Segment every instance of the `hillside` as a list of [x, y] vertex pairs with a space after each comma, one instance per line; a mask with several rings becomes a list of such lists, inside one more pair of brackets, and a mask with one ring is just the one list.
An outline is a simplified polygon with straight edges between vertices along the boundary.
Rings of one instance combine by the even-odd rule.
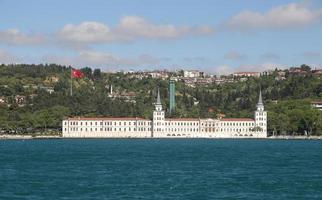
[[[168, 108], [168, 80], [164, 78], [155, 78], [151, 76], [139, 76], [132, 73], [103, 73], [98, 69], [83, 68], [84, 78], [73, 81], [73, 95], [70, 97], [70, 71], [69, 67], [52, 64], [48, 65], [26, 65], [0, 65], [0, 127], [1, 133], [26, 133], [59, 131], [61, 127], [61, 120], [68, 116], [142, 116], [146, 118], [151, 118], [157, 88], [159, 87], [164, 108]], [[266, 110], [268, 110], [268, 128], [270, 134], [308, 134], [317, 135], [322, 134], [322, 123], [320, 111], [313, 109], [310, 103], [313, 100], [318, 100], [322, 98], [322, 80], [320, 76], [313, 73], [309, 66], [303, 65], [298, 73], [295, 69], [285, 70], [276, 70], [266, 75], [255, 77], [242, 78], [229, 76], [221, 79], [233, 80], [219, 84], [214, 82], [192, 86], [179, 79], [176, 83], [176, 113], [169, 117], [216, 117], [220, 113], [228, 117], [252, 117], [258, 98], [258, 93], [261, 87]], [[169, 76], [180, 77], [182, 72], [168, 72]]]

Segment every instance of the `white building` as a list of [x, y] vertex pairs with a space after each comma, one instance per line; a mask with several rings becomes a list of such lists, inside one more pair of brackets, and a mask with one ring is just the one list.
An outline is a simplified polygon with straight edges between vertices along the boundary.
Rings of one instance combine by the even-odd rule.
[[237, 72], [232, 75], [235, 77], [260, 77], [260, 72]]
[[197, 70], [186, 70], [182, 73], [185, 73], [183, 74], [185, 78], [197, 78], [201, 77], [203, 73]]
[[312, 101], [311, 104], [312, 107], [318, 110], [322, 111], [322, 101]]
[[62, 133], [63, 137], [90, 138], [172, 138], [267, 138], [267, 113], [264, 109], [261, 92], [260, 93], [254, 119], [246, 118], [233, 118], [211, 119], [189, 118], [172, 118], [166, 119], [164, 110], [162, 108], [161, 100], [159, 90], [152, 120], [140, 118], [88, 118], [76, 117], [63, 120], [62, 125]]

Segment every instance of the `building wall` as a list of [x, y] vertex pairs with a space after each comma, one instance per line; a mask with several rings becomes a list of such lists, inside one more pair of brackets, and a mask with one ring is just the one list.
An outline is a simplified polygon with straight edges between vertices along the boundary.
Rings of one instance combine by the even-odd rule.
[[235, 120], [225, 119], [221, 120], [215, 119], [167, 119], [155, 122], [153, 123], [161, 123], [156, 126], [153, 125], [151, 120], [124, 120], [102, 119], [89, 119], [91, 120], [84, 119], [72, 118], [67, 120], [63, 120], [63, 137], [92, 138], [90, 137], [111, 138], [148, 138], [152, 137], [159, 138], [175, 137], [194, 138], [261, 138], [266, 137], [266, 134], [254, 131], [255, 121], [253, 120]]
[[191, 118], [165, 119], [165, 112], [163, 111], [159, 92], [153, 115], [153, 120], [149, 120], [140, 118], [70, 118], [62, 121], [62, 133], [63, 137], [92, 138], [98, 137], [103, 138], [145, 138], [149, 137], [162, 138], [172, 137], [199, 138], [267, 138], [267, 113], [262, 102], [261, 92], [255, 113], [254, 119], [244, 118], [203, 119]]
[[86, 137], [109, 137], [113, 138], [114, 137], [118, 138], [127, 137], [151, 137], [151, 127], [152, 123], [151, 120], [124, 120], [102, 119], [81, 119], [74, 118], [66, 120], [63, 120], [63, 137], [81, 137], [79, 138]]
[[311, 106], [316, 109], [322, 111], [322, 102], [311, 102]]
[[253, 130], [255, 124], [254, 120], [225, 120], [225, 119], [219, 122], [218, 134], [218, 137], [230, 137], [234, 138], [239, 137], [257, 137], [257, 136]]
[[163, 134], [161, 135], [164, 137], [200, 137], [200, 127], [199, 125], [200, 123], [198, 119], [190, 120], [192, 119], [166, 119], [165, 122], [165, 130]]

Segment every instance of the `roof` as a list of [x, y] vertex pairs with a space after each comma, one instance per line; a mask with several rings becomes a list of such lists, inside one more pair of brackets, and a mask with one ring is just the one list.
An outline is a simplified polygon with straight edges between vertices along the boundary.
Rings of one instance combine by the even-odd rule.
[[160, 92], [158, 88], [157, 101], [157, 103], [155, 104], [160, 105], [161, 103], [160, 96]]
[[259, 93], [259, 98], [258, 105], [263, 105], [262, 96], [261, 89]]
[[166, 119], [164, 120], [166, 121], [199, 121], [199, 118], [168, 118]]
[[78, 121], [85, 120], [139, 120], [150, 121], [149, 119], [134, 117], [75, 117], [71, 118], [68, 118], [68, 120], [80, 120]]
[[220, 121], [254, 121], [254, 119], [248, 118], [224, 118], [220, 119]]

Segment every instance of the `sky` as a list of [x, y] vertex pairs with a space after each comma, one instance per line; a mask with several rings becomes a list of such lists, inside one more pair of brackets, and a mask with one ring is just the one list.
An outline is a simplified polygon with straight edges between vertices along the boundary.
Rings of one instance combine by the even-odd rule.
[[77, 68], [88, 66], [94, 68], [100, 68], [104, 71], [170, 69], [197, 69], [215, 74], [227, 74], [237, 71], [262, 71], [270, 69], [292, 67], [305, 63], [315, 68], [321, 68], [322, 54], [322, 1], [318, 0], [224, 0], [101, 0], [50, 0], [30, 0], [26, 1], [10, 0], [0, 0], [0, 63], [54, 63], [73, 66]]

